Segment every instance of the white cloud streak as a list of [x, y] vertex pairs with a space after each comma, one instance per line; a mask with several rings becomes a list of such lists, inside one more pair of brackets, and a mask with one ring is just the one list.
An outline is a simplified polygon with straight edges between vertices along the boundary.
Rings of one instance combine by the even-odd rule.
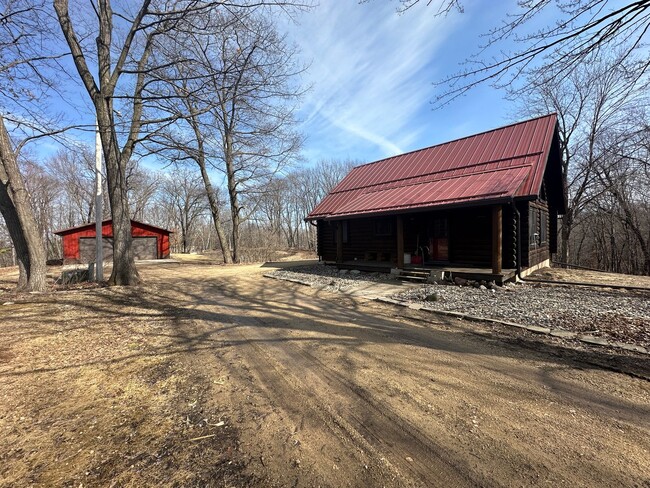
[[324, 158], [346, 154], [358, 155], [360, 145], [371, 157], [385, 157], [402, 152], [417, 140], [421, 132], [413, 122], [419, 112], [430, 110], [430, 101], [433, 97], [432, 81], [436, 76], [436, 53], [449, 37], [459, 22], [451, 17], [441, 18], [435, 17], [431, 9], [415, 8], [404, 15], [396, 15], [394, 3], [382, 2], [359, 4], [351, 2], [324, 2], [321, 6], [302, 16], [300, 26], [290, 32], [297, 44], [301, 46], [305, 59], [312, 64], [304, 80], [314, 86], [306, 98], [302, 113], [310, 155], [320, 154]]

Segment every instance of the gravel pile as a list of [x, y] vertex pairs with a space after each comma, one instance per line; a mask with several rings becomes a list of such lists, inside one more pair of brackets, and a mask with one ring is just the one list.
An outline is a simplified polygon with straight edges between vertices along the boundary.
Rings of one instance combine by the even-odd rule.
[[618, 290], [521, 284], [484, 289], [467, 286], [433, 284], [412, 289], [391, 297], [413, 303], [421, 303], [438, 310], [458, 312], [524, 324], [548, 327], [589, 334], [623, 342], [630, 342], [646, 347], [650, 347], [650, 294], [641, 292], [629, 292]]
[[396, 281], [393, 275], [378, 272], [370, 273], [363, 272], [356, 270], [339, 270], [332, 266], [319, 265], [307, 266], [277, 270], [269, 274], [277, 278], [284, 279], [296, 279], [317, 286], [323, 286], [326, 291], [343, 291], [352, 289], [362, 285], [366, 282], [381, 283], [387, 283]]

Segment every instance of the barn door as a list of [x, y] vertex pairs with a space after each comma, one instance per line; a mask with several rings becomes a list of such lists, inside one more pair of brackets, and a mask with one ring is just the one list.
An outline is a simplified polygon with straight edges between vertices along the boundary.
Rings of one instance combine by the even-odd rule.
[[154, 259], [158, 259], [157, 244], [157, 238], [148, 236], [146, 237], [133, 237], [133, 246], [132, 246], [135, 259], [139, 260]]
[[[96, 237], [87, 238], [83, 237], [79, 239], [79, 262], [84, 263], [96, 262]], [[113, 253], [113, 238], [103, 237], [102, 242], [103, 255], [102, 256], [104, 261], [111, 261]]]

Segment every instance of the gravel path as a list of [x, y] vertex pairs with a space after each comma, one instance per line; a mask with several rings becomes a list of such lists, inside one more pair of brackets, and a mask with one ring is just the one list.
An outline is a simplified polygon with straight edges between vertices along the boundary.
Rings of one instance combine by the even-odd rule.
[[426, 303], [430, 307], [445, 311], [453, 311], [530, 325], [555, 328], [589, 334], [623, 342], [631, 342], [646, 347], [650, 346], [650, 293], [590, 288], [520, 284], [493, 289], [480, 289], [469, 286], [437, 285], [433, 284], [413, 289], [392, 297], [410, 302]]
[[[575, 332], [586, 333], [616, 341], [633, 343], [648, 348], [650, 344], [650, 293], [608, 289], [520, 284], [485, 289], [447, 284], [430, 284], [410, 289], [391, 298], [413, 303], [421, 303], [442, 311], [451, 311], [524, 324], [555, 328]], [[275, 277], [297, 279], [316, 285], [326, 285], [325, 289], [332, 291], [348, 291], [367, 282], [396, 282], [393, 276], [380, 273], [342, 273], [333, 267], [320, 265], [289, 270], [279, 270], [272, 273]]]
[[361, 272], [357, 270], [339, 270], [331, 266], [321, 265], [305, 266], [274, 271], [268, 274], [280, 279], [295, 279], [300, 280], [315, 286], [324, 286], [324, 290], [329, 291], [347, 291], [364, 285], [364, 283], [396, 283], [397, 281], [394, 276], [389, 274], [376, 272], [372, 273]]

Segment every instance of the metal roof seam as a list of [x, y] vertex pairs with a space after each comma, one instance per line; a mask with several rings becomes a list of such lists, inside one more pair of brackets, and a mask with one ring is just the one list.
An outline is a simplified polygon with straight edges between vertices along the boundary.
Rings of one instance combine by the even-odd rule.
[[430, 149], [455, 143], [464, 140], [506, 129], [515, 126], [536, 121], [542, 119], [548, 118], [553, 116], [557, 116], [556, 112], [555, 112], [540, 116], [521, 122], [516, 122], [474, 134], [469, 135], [423, 148], [414, 150], [394, 156], [391, 156], [374, 161], [368, 162], [354, 167], [353, 169], [362, 168], [389, 160], [399, 156], [404, 156]]
[[539, 193], [551, 147], [556, 135], [557, 115], [551, 114], [434, 146], [355, 167], [309, 214], [308, 219], [339, 216], [349, 214], [365, 214], [410, 208], [428, 208], [453, 202], [460, 203], [492, 198], [496, 195], [505, 195], [514, 198], [536, 197]]
[[[543, 151], [538, 151], [527, 154], [516, 155], [511, 157], [470, 164], [453, 168], [444, 169], [422, 174], [389, 180], [384, 180], [380, 182], [368, 184], [364, 186], [356, 186], [340, 190], [336, 190], [336, 186], [329, 194], [333, 194], [346, 192], [360, 190], [374, 186], [378, 186], [390, 183], [392, 183], [430, 176], [451, 171], [459, 171], [469, 169], [480, 166], [485, 166], [491, 164], [496, 164], [508, 161], [529, 157], [541, 155]], [[508, 166], [504, 168], [497, 168], [491, 171], [510, 168], [513, 166]], [[473, 172], [468, 174], [474, 174]]]

